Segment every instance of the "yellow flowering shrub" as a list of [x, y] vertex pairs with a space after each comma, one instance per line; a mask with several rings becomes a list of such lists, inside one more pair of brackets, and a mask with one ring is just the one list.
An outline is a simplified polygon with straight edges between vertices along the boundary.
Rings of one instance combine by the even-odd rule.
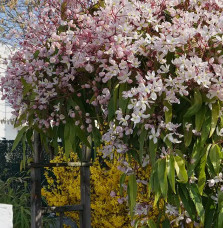
[[[126, 199], [126, 190], [123, 191], [123, 196], [120, 196], [120, 179], [122, 172], [117, 168], [120, 164], [117, 157], [111, 161], [107, 160], [100, 161], [99, 156], [90, 168], [91, 174], [91, 203], [92, 213], [91, 222], [93, 228], [99, 228], [103, 227], [108, 228], [126, 228], [131, 227], [131, 220]], [[45, 173], [47, 184], [42, 190], [42, 195], [50, 206], [58, 206], [80, 204], [80, 169], [73, 167], [55, 167], [53, 168], [46, 168]], [[153, 199], [150, 200], [148, 196], [147, 186], [143, 183], [139, 183], [137, 201], [141, 203], [150, 201], [151, 207], [146, 217], [157, 220], [158, 210], [153, 208]], [[60, 150], [59, 155], [54, 158], [51, 162], [58, 162], [77, 161], [77, 156], [73, 153], [71, 154], [69, 159], [66, 158], [61, 149]], [[137, 171], [137, 176], [142, 180], [148, 180], [149, 176], [149, 168], [144, 169], [140, 168]], [[68, 212], [64, 215], [73, 219], [78, 225], [78, 212]], [[127, 177], [124, 185], [124, 189], [128, 179]], [[135, 215], [135, 220], [140, 216]]]

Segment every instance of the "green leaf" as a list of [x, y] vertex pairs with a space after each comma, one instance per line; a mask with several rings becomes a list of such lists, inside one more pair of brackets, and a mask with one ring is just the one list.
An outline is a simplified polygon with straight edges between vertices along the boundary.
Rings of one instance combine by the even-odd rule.
[[123, 185], [125, 181], [126, 177], [126, 175], [127, 174], [123, 173], [120, 178], [120, 196], [124, 195], [123, 194]]
[[170, 221], [167, 219], [165, 219], [162, 224], [162, 228], [171, 228]]
[[223, 226], [223, 208], [221, 208], [221, 209], [218, 216], [218, 228], [222, 228]]
[[208, 152], [211, 146], [211, 144], [210, 144], [205, 147], [205, 149], [206, 153], [201, 157], [200, 164], [198, 170], [198, 188], [199, 192], [202, 196], [203, 193], [203, 190], [206, 183], [206, 175], [205, 170], [207, 159]]
[[179, 182], [183, 183], [187, 183], [188, 181], [188, 177], [187, 172], [185, 168], [185, 161], [179, 156], [175, 156], [174, 158], [175, 162], [174, 164], [177, 176], [178, 176], [179, 180]]
[[205, 205], [205, 221], [204, 226], [205, 228], [208, 227], [206, 228], [212, 227], [212, 223], [214, 218], [215, 208], [215, 204], [211, 198], [208, 198], [208, 199]]
[[25, 170], [26, 160], [26, 140], [24, 136], [22, 139], [23, 156], [23, 159], [22, 164], [23, 162], [23, 167]]
[[160, 186], [161, 192], [165, 199], [167, 198], [168, 186], [167, 178], [166, 165], [166, 159], [160, 159], [156, 162], [158, 162], [158, 179]]
[[195, 211], [193, 203], [189, 196], [188, 189], [187, 191], [186, 185], [180, 185], [178, 190], [179, 192], [180, 197], [183, 203], [184, 207], [188, 213], [190, 217], [194, 220], [195, 218], [195, 212], [197, 211]]
[[76, 94], [72, 94], [72, 100], [80, 107], [81, 111], [85, 113], [85, 106], [82, 98], [81, 100]]
[[29, 145], [32, 151], [33, 151], [33, 145], [32, 140], [33, 130], [32, 129], [28, 129], [26, 132], [26, 138], [27, 142]]
[[23, 87], [23, 91], [22, 89], [23, 96], [27, 95], [28, 91], [29, 93], [32, 88], [32, 84], [25, 82], [27, 81], [23, 78], [21, 78], [21, 80]]
[[204, 121], [205, 119], [206, 110], [206, 106], [202, 106], [200, 110], [196, 113], [195, 118], [195, 128], [199, 133], [201, 129]]
[[204, 151], [201, 145], [202, 145], [198, 139], [194, 145], [192, 153], [190, 157], [191, 157], [190, 165], [189, 166], [188, 170], [188, 174], [190, 177], [193, 173], [195, 168], [199, 162], [202, 155], [203, 150]]
[[184, 130], [184, 142], [186, 147], [188, 147], [191, 143], [193, 134], [192, 131], [192, 125], [188, 131], [185, 127]]
[[202, 105], [202, 96], [199, 90], [195, 90], [194, 93], [194, 100], [193, 104], [187, 111], [184, 116], [184, 118], [187, 118], [192, 116], [197, 113], [200, 109]]
[[114, 118], [116, 110], [117, 110], [117, 102], [118, 98], [119, 84], [117, 84], [114, 89], [113, 91], [113, 95], [110, 100], [108, 106], [108, 122], [109, 122]]
[[118, 94], [119, 90], [119, 84], [117, 84], [114, 89], [113, 95], [114, 103], [114, 107], [117, 111], [117, 106], [118, 96], [119, 92]]
[[151, 228], [157, 228], [156, 224], [155, 223], [152, 219], [148, 219], [147, 222], [148, 227]]
[[68, 121], [65, 125], [64, 130], [64, 136], [65, 152], [65, 156], [68, 158], [73, 149], [72, 148], [72, 144], [70, 140], [70, 126], [71, 126], [69, 122]]
[[33, 55], [34, 59], [37, 59], [40, 52], [39, 50], [36, 50], [34, 54]]
[[220, 147], [216, 144], [212, 145], [212, 146], [209, 153], [209, 157], [214, 169], [217, 175], [219, 173], [221, 162], [221, 152]]
[[141, 130], [141, 133], [139, 139], [140, 148], [139, 151], [139, 158], [141, 165], [142, 163], [142, 159], [144, 151], [144, 143], [146, 138], [147, 132], [144, 126], [143, 126]]
[[127, 99], [123, 98], [122, 94], [123, 92], [128, 90], [127, 85], [126, 83], [122, 83], [121, 85], [120, 83], [119, 92], [119, 108], [121, 109], [123, 113], [126, 113], [126, 109], [129, 101], [129, 99]]
[[218, 212], [219, 210], [218, 219], [218, 228], [222, 228], [223, 226], [223, 192], [221, 191], [219, 191], [218, 194]]
[[93, 135], [93, 139], [95, 148], [100, 146], [101, 144], [101, 135], [100, 131], [97, 127], [93, 127], [92, 133]]
[[174, 159], [173, 155], [171, 155], [167, 157], [167, 164], [166, 162], [167, 170], [167, 174], [170, 185], [174, 193], [176, 194], [175, 185], [175, 174], [174, 163]]
[[152, 139], [150, 140], [149, 141], [149, 153], [150, 159], [152, 166], [155, 164], [156, 157], [157, 145], [156, 143], [155, 145]]
[[220, 109], [219, 103], [216, 101], [212, 106], [212, 113], [211, 124], [211, 128], [209, 136], [209, 139], [213, 134], [214, 132], [218, 121]]
[[86, 132], [79, 127], [80, 126], [75, 126], [75, 130], [76, 134], [83, 144], [84, 143], [87, 147], [91, 148], [91, 146], [87, 138]]
[[195, 184], [191, 184], [190, 187], [190, 191], [189, 189], [190, 196], [195, 205], [195, 207], [200, 218], [201, 218], [201, 222], [204, 223], [204, 211], [205, 213], [201, 198], [199, 192], [199, 191], [196, 185]]
[[154, 167], [150, 176], [149, 182], [149, 186], [151, 190], [155, 192], [159, 191], [160, 187], [158, 181], [157, 183], [158, 177], [158, 173], [157, 175], [158, 169], [158, 165], [157, 162], [154, 166]]
[[223, 208], [223, 192], [222, 191], [218, 191], [218, 211], [222, 210], [220, 209]]
[[18, 145], [25, 133], [28, 128], [28, 126], [26, 126], [22, 128], [18, 133], [15, 140], [14, 141], [11, 152], [15, 150], [15, 149]]
[[167, 109], [169, 110], [165, 111], [165, 122], [167, 123], [171, 122], [172, 118], [172, 103], [171, 105], [168, 101], [164, 101], [164, 106], [168, 108]]
[[116, 109], [115, 108], [114, 100], [113, 97], [112, 97], [109, 102], [108, 107], [108, 122], [109, 122], [114, 118]]
[[128, 191], [129, 204], [131, 217], [133, 217], [133, 213], [136, 203], [137, 191], [137, 187], [136, 176], [133, 174], [129, 176], [127, 191]]
[[158, 206], [158, 203], [161, 196], [161, 193], [162, 192], [158, 191], [153, 194], [155, 194], [154, 203], [153, 205], [156, 206]]
[[208, 111], [206, 117], [207, 115], [207, 117], [202, 127], [201, 134], [201, 143], [202, 145], [205, 144], [205, 143], [208, 138], [209, 132], [210, 132], [211, 124], [211, 119], [209, 115], [208, 116], [209, 112]]

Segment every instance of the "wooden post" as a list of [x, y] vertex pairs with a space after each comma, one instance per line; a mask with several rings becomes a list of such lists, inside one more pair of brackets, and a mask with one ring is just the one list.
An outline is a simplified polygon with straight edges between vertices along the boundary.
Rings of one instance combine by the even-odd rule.
[[[41, 204], [41, 168], [31, 167], [31, 228], [42, 228], [42, 223]], [[34, 163], [38, 163], [41, 162], [41, 157], [42, 151], [40, 139], [40, 135], [35, 130], [34, 135], [34, 153], [33, 155]]]
[[[80, 212], [80, 228], [91, 228], [91, 215], [90, 196], [90, 166], [81, 166], [80, 168], [80, 172], [81, 198], [81, 203], [83, 206], [83, 211]], [[90, 149], [83, 146], [83, 162], [90, 162], [91, 155], [91, 151]]]
[[60, 212], [60, 228], [63, 228], [63, 222], [64, 212]]

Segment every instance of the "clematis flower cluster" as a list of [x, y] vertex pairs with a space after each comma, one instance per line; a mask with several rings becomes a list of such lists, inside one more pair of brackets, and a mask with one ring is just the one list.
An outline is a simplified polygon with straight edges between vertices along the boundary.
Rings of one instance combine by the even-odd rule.
[[[3, 98], [8, 100], [12, 105], [17, 116], [26, 115], [25, 121], [29, 121], [30, 116], [33, 115], [33, 123], [38, 124], [40, 128], [47, 128], [52, 124], [58, 125], [64, 121], [64, 116], [77, 114], [85, 119], [83, 111], [80, 115], [78, 108], [69, 110], [63, 110], [63, 97], [68, 98], [74, 93], [79, 97], [83, 97], [82, 91], [86, 91], [86, 103], [95, 106], [103, 106], [105, 114], [110, 97], [110, 91], [109, 84], [126, 84], [126, 90], [122, 93], [123, 99], [129, 99], [128, 110], [129, 114], [121, 118], [117, 116], [120, 126], [125, 126], [124, 132], [129, 132], [129, 126], [133, 123], [133, 127], [140, 123], [148, 124], [155, 121], [148, 113], [152, 106], [158, 102], [161, 94], [169, 104], [180, 103], [180, 96], [188, 96], [195, 87], [205, 91], [206, 96], [210, 98], [216, 97], [223, 101], [222, 74], [222, 53], [219, 49], [222, 45], [223, 19], [221, 6], [219, 1], [190, 1], [186, 4], [179, 1], [122, 1], [116, 0], [114, 1], [104, 1], [104, 6], [91, 13], [89, 8], [74, 7], [66, 10], [66, 19], [63, 20], [60, 12], [61, 6], [59, 1], [47, 1], [46, 5], [42, 5], [38, 16], [31, 14], [27, 26], [26, 36], [21, 45], [21, 49], [12, 57], [8, 67], [6, 77], [2, 78], [1, 89], [4, 94]], [[151, 135], [153, 138], [156, 126], [152, 123], [151, 130]], [[50, 104], [56, 100], [55, 109], [49, 108]], [[155, 116], [156, 120], [160, 121], [161, 116]]]
[[[88, 1], [67, 1], [62, 3], [57, 0], [49, 0], [42, 3], [36, 14], [31, 14], [27, 24], [25, 37], [20, 48], [10, 59], [6, 74], [1, 80], [1, 89], [3, 96], [13, 107], [19, 125], [26, 123], [44, 132], [48, 132], [54, 138], [61, 126], [71, 122], [88, 137], [99, 128], [103, 134], [102, 139], [105, 145], [102, 150], [105, 156], [113, 156], [114, 149], [121, 154], [129, 153], [142, 164], [147, 164], [159, 158], [166, 159], [171, 153], [192, 164], [198, 165], [197, 157], [190, 158], [188, 146], [202, 137], [201, 130], [197, 118], [195, 130], [194, 119], [186, 119], [196, 114], [188, 109], [191, 105], [197, 111], [203, 104], [205, 112], [211, 114], [213, 106], [223, 104], [223, 6], [220, 0], [189, 0], [185, 1], [177, 0], [143, 0], [120, 0]], [[155, 156], [151, 156], [148, 163], [147, 148], [159, 151]], [[217, 118], [221, 116], [222, 110], [217, 113]], [[184, 120], [182, 116], [189, 110]], [[220, 135], [219, 130], [216, 137]]]

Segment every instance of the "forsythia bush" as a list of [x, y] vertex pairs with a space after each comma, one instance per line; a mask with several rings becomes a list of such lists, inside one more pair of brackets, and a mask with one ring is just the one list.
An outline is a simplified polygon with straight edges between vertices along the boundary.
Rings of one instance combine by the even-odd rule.
[[[120, 227], [124, 228], [131, 227], [131, 220], [127, 204], [126, 190], [126, 183], [123, 184], [123, 195], [120, 195], [120, 179], [122, 172], [117, 167], [121, 165], [117, 157], [113, 161], [107, 160], [100, 161], [99, 157], [97, 157], [92, 167], [90, 168], [91, 172], [91, 197], [92, 219], [92, 227], [96, 228], [103, 227], [109, 228]], [[69, 167], [56, 167], [51, 169], [47, 168], [45, 172], [45, 175], [48, 185], [42, 189], [42, 194], [46, 199], [50, 206], [58, 206], [80, 204], [80, 177], [79, 168]], [[137, 172], [138, 177], [142, 179], [142, 183], [139, 183], [138, 192], [138, 202], [148, 204], [148, 200], [152, 208], [144, 208], [147, 216], [155, 220], [158, 215], [158, 209], [152, 209], [153, 200], [148, 198], [148, 194], [147, 187], [143, 181], [148, 180], [150, 171], [149, 168], [139, 168]], [[59, 154], [50, 162], [63, 162], [77, 160], [77, 155], [73, 153], [71, 154], [68, 160], [60, 148]], [[67, 212], [66, 215], [74, 220], [78, 223], [78, 212]], [[135, 215], [135, 219], [143, 216], [138, 213]]]

